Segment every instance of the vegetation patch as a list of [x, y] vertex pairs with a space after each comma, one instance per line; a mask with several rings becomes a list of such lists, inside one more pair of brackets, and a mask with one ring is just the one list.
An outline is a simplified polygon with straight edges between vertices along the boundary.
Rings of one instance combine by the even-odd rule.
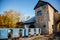
[[49, 38], [48, 40], [55, 40], [53, 38]]
[[42, 38], [43, 37], [37, 37], [32, 40], [38, 40]]

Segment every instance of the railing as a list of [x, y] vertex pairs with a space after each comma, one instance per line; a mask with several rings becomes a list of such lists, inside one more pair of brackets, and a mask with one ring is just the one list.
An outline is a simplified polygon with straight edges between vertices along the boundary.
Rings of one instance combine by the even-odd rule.
[[[11, 34], [10, 37], [13, 38], [21, 37], [25, 37], [30, 35], [30, 36], [34, 35], [33, 36], [36, 34], [39, 35], [37, 34], [41, 34], [41, 29], [39, 28], [25, 28], [27, 29], [23, 28], [10, 28], [12, 29], [8, 28], [0, 28], [0, 39], [7, 39], [9, 35], [9, 32]], [[12, 31], [11, 32], [11, 30], [12, 30]], [[12, 35], [12, 36], [11, 37], [11, 35]]]

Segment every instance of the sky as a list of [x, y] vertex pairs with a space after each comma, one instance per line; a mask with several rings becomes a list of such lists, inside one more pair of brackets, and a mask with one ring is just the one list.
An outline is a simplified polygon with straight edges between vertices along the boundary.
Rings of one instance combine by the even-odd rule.
[[[34, 8], [38, 1], [39, 0], [0, 0], [0, 14], [3, 14], [4, 11], [13, 10], [21, 13], [22, 15], [22, 17], [27, 17], [28, 16], [32, 17], [36, 15], [35, 14]], [[53, 6], [53, 7], [59, 11], [60, 14], [60, 0], [42, 0], [48, 2]]]

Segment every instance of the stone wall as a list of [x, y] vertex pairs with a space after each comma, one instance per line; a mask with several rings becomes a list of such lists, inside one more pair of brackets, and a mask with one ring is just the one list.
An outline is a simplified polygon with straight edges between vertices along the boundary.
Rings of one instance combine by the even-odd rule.
[[60, 18], [60, 14], [57, 12], [55, 12], [54, 15], [54, 32], [57, 32], [57, 25], [60, 21], [59, 22]]
[[49, 16], [48, 26], [49, 28], [49, 34], [52, 34], [53, 33], [53, 29], [54, 21], [54, 9], [50, 6], [48, 4], [48, 8], [49, 14], [48, 12]]
[[[53, 27], [55, 20], [54, 18], [56, 17], [56, 13], [52, 7], [50, 5], [46, 4], [46, 5], [40, 7], [36, 9], [35, 10], [36, 22], [36, 27], [41, 28], [42, 29], [44, 33], [52, 34], [53, 32]], [[37, 13], [39, 11], [41, 11], [42, 15], [38, 16]], [[45, 24], [46, 27], [44, 27]]]
[[[48, 22], [49, 18], [48, 9], [48, 5], [45, 5], [40, 7], [36, 9], [35, 9], [36, 21], [36, 25], [37, 23], [36, 27], [37, 26], [40, 28], [42, 28], [43, 32], [47, 33], [47, 30], [49, 30], [48, 27]], [[40, 11], [41, 10], [42, 15], [41, 16], [37, 16], [37, 12]], [[45, 24], [46, 27], [44, 27]]]

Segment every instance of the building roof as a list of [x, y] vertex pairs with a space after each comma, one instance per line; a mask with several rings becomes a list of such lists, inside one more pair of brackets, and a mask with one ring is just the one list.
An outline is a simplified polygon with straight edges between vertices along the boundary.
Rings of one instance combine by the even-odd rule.
[[22, 24], [20, 25], [31, 24], [35, 23], [36, 19], [35, 20], [35, 16], [33, 17], [28, 20], [24, 22], [18, 22], [15, 24], [19, 25]]
[[30, 19], [24, 22], [24, 24], [26, 24], [35, 23], [36, 19], [35, 20], [35, 16]]
[[39, 7], [47, 4], [51, 6], [56, 12], [58, 12], [50, 3], [43, 1], [38, 1], [38, 2], [34, 8], [35, 11], [36, 8], [40, 8]]

